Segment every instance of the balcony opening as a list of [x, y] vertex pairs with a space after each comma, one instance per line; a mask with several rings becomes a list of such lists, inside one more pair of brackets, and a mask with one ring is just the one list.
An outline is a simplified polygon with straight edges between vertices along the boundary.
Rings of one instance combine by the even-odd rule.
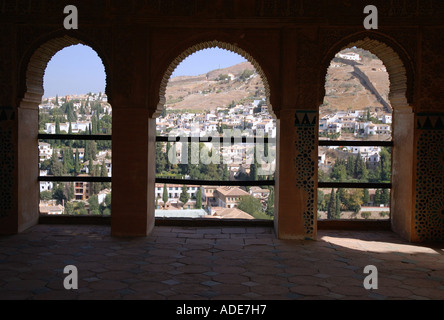
[[392, 161], [393, 138], [392, 138], [393, 108], [390, 101], [390, 81], [386, 66], [377, 56], [367, 50], [353, 46], [337, 52], [329, 67], [325, 80], [325, 101], [320, 107], [318, 169], [318, 221], [332, 221], [336, 220], [353, 221], [390, 221], [391, 213]]
[[155, 205], [156, 219], [185, 219], [221, 221], [272, 221], [274, 217], [274, 172], [276, 164], [276, 123], [269, 101], [269, 92], [263, 73], [251, 57], [241, 50], [222, 43], [215, 43], [203, 49], [198, 45], [174, 63], [174, 72], [170, 71], [165, 93], [161, 97], [162, 107], [156, 120], [157, 126]]
[[44, 93], [39, 108], [39, 141], [38, 145], [39, 159], [38, 167], [39, 173], [40, 195], [39, 209], [41, 217], [56, 216], [111, 217], [112, 171], [112, 148], [111, 144], [112, 128], [112, 108], [105, 93], [106, 81], [105, 69], [101, 59], [93, 49], [80, 43], [65, 47], [54, 54], [45, 69], [44, 82]]

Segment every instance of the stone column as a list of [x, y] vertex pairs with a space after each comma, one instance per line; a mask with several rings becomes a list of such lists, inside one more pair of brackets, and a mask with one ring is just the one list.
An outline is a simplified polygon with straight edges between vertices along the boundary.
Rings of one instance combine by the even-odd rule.
[[147, 108], [125, 108], [121, 109], [113, 105], [113, 169], [111, 235], [116, 236], [128, 236], [132, 237], [147, 236], [152, 230], [154, 226], [154, 188], [155, 166], [154, 159], [155, 146], [154, 141], [156, 124], [154, 119], [150, 119]]
[[16, 117], [14, 107], [0, 107], [0, 191], [0, 235], [13, 234], [17, 233], [18, 228], [17, 209], [17, 195], [15, 191], [17, 188], [17, 168], [16, 161], [17, 157], [16, 153], [17, 149], [16, 135]]
[[282, 110], [280, 119], [278, 123], [279, 159], [276, 176], [276, 206], [275, 229], [279, 239], [316, 239], [317, 227], [316, 212], [316, 193], [317, 183], [316, 179], [317, 157], [316, 141], [317, 137], [317, 111]]
[[393, 135], [394, 147], [392, 151], [392, 179], [391, 202], [391, 218], [392, 230], [399, 234], [405, 239], [410, 240], [412, 235], [412, 224], [413, 204], [411, 200], [413, 196], [413, 172], [414, 150], [414, 115], [410, 106], [404, 107], [395, 107], [393, 117]]
[[37, 224], [39, 217], [39, 204], [40, 198], [38, 176], [39, 178], [39, 168], [38, 135], [39, 117], [38, 102], [34, 101], [26, 101], [26, 98], [20, 105], [17, 111], [18, 129], [18, 134], [17, 138], [18, 142], [18, 231], [19, 233]]
[[415, 152], [413, 165], [414, 173], [413, 177], [415, 184], [414, 196], [413, 201], [414, 213], [412, 219], [412, 232], [411, 241], [415, 242], [434, 241], [444, 241], [444, 113], [438, 113], [430, 112], [417, 114], [415, 118], [416, 122], [414, 145]]

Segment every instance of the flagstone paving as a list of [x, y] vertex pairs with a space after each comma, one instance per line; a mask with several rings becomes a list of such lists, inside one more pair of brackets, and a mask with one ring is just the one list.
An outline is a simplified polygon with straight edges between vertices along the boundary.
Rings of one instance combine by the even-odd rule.
[[[31, 299], [84, 300], [99, 299], [112, 300], [123, 299], [140, 300], [199, 300], [203, 299], [224, 300], [303, 300], [320, 299], [339, 300], [358, 299], [379, 300], [402, 299], [444, 299], [444, 244], [419, 245], [406, 242], [392, 232], [319, 231], [317, 241], [290, 241], [277, 239], [272, 228], [231, 227], [197, 228], [189, 227], [156, 227], [153, 233], [145, 238], [112, 238], [108, 226], [57, 226], [39, 225], [21, 234], [0, 238], [0, 299], [18, 300]], [[68, 290], [64, 289], [64, 268], [68, 265], [74, 265], [78, 271], [78, 290]], [[376, 274], [365, 274], [364, 269], [368, 264], [377, 267], [377, 289], [365, 290], [364, 285], [367, 276]]]

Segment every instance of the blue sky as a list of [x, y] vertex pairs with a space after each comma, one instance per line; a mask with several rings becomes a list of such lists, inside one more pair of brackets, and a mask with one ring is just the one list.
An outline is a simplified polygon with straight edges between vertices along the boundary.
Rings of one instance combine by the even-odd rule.
[[[73, 94], [84, 94], [90, 92], [96, 93], [105, 91], [106, 76], [104, 67], [100, 58], [94, 50], [87, 46], [79, 45], [75, 45], [64, 49], [58, 52], [50, 61], [45, 72], [44, 80], [45, 98]], [[229, 67], [247, 60], [239, 55], [230, 51], [217, 48], [210, 48], [195, 53], [186, 58], [176, 69], [173, 74], [173, 77], [186, 75], [191, 76], [204, 74], [212, 70]]]
[[204, 74], [212, 70], [221, 69], [235, 65], [239, 63], [247, 61], [245, 58], [235, 53], [230, 51], [217, 48], [209, 48], [197, 52], [187, 57], [176, 69], [173, 73], [172, 77], [181, 76], [192, 76]]
[[105, 70], [101, 60], [97, 53], [89, 47], [81, 45], [76, 45], [64, 49], [58, 52], [50, 61], [45, 72], [44, 81], [44, 88], [45, 90], [44, 97], [55, 97], [56, 95], [63, 96], [70, 94], [84, 94], [90, 92], [105, 92], [106, 79]]

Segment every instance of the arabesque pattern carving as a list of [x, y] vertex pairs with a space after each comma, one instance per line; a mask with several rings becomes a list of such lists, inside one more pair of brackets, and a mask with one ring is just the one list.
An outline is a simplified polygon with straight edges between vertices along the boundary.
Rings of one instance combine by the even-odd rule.
[[426, 114], [418, 116], [417, 127], [420, 132], [417, 145], [416, 186], [416, 201], [414, 223], [415, 232], [421, 241], [439, 241], [444, 240], [444, 114]]
[[317, 111], [298, 111], [295, 115], [295, 121], [296, 139], [295, 143], [296, 151], [296, 157], [294, 161], [297, 175], [296, 182], [296, 186], [306, 192], [308, 196], [306, 204], [306, 209], [303, 214], [304, 222], [304, 227], [307, 237], [313, 236], [315, 223], [315, 170], [316, 160], [315, 149], [316, 141], [317, 119]]

